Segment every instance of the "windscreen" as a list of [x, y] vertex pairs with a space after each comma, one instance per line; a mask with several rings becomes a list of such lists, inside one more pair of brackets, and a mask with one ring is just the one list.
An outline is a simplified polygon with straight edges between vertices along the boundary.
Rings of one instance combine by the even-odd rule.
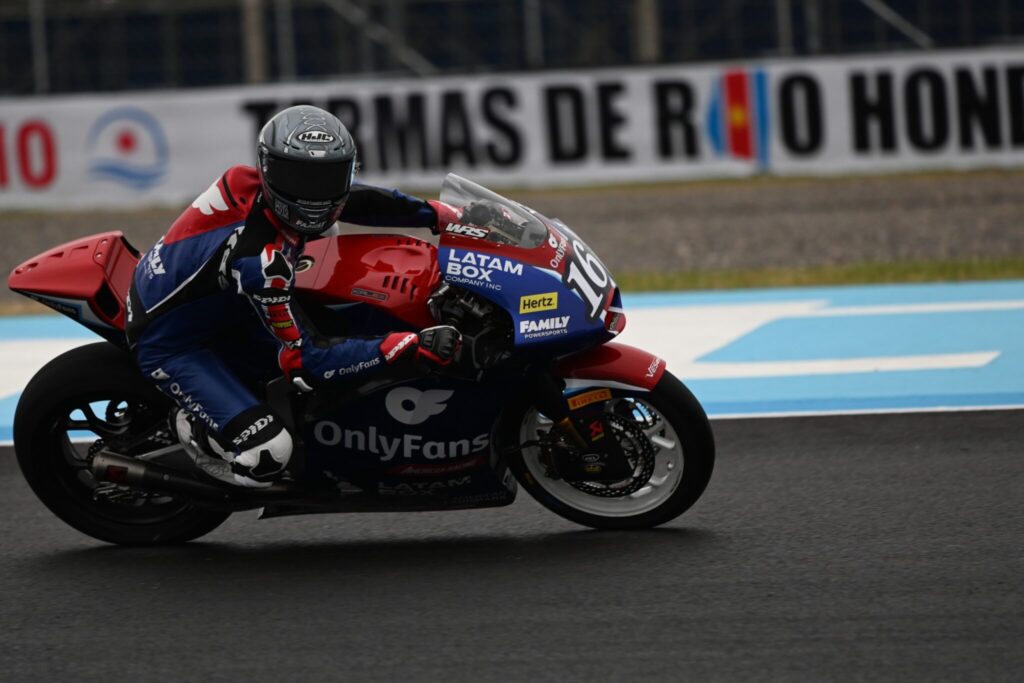
[[515, 245], [524, 248], [535, 248], [544, 243], [548, 236], [548, 231], [540, 215], [521, 204], [501, 196], [473, 182], [454, 174], [449, 174], [443, 183], [440, 200], [463, 211], [462, 223], [482, 229], [485, 233], [472, 235], [492, 242]]

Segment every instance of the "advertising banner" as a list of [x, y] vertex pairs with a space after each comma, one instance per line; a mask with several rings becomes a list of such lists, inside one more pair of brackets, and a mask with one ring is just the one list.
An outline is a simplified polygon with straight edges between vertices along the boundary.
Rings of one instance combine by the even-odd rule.
[[231, 165], [255, 163], [254, 142], [261, 125], [277, 110], [298, 103], [312, 103], [336, 113], [355, 134], [365, 182], [431, 191], [449, 171], [498, 187], [567, 186], [775, 174], [788, 176], [1024, 166], [1024, 49], [999, 49], [603, 70], [391, 80], [356, 79], [266, 86], [35, 98], [0, 99], [0, 208], [123, 208], [188, 202]]

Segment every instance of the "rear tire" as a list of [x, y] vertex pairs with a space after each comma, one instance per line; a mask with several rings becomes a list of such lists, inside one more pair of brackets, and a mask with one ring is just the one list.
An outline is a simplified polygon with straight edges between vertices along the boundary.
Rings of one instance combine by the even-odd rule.
[[97, 422], [133, 432], [152, 428], [167, 416], [172, 403], [141, 375], [128, 353], [105, 341], [76, 348], [57, 357], [41, 369], [31, 380], [19, 400], [14, 421], [14, 446], [20, 468], [36, 496], [59, 518], [74, 528], [94, 538], [111, 543], [130, 545], [182, 543], [207, 534], [225, 521], [231, 513], [197, 507], [189, 501], [172, 496], [142, 497], [143, 503], [120, 504], [95, 497], [97, 482], [88, 471], [85, 445], [70, 442], [69, 433], [84, 431], [83, 420], [73, 417], [93, 405], [123, 405], [127, 408], [119, 413], [108, 408], [105, 422], [92, 413]]
[[[692, 506], [704, 492], [713, 471], [715, 451], [712, 429], [705, 413], [695, 396], [676, 378], [666, 371], [654, 389], [646, 393], [626, 392], [631, 397], [654, 409], [668, 423], [660, 438], [663, 450], [673, 443], [672, 464], [662, 461], [660, 466], [664, 472], [666, 490], [654, 492], [658, 496], [646, 501], [642, 499], [644, 490], [627, 497], [598, 499], [581, 492], [567, 483], [544, 476], [536, 460], [539, 448], [507, 449], [509, 466], [517, 479], [538, 502], [557, 514], [576, 523], [594, 528], [616, 530], [650, 528], [673, 520]], [[524, 400], [507, 410], [499, 427], [500, 444], [519, 444], [535, 436], [525, 433], [537, 424], [537, 412]], [[680, 459], [683, 472], [673, 471]], [[616, 390], [616, 395], [627, 395]]]

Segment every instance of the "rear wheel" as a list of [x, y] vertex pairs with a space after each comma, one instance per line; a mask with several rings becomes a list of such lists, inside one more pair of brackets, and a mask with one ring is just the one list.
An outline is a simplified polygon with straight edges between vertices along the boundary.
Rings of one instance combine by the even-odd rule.
[[188, 541], [212, 531], [231, 514], [202, 508], [180, 497], [97, 481], [88, 468], [93, 456], [105, 449], [130, 457], [175, 445], [165, 422], [172, 402], [142, 377], [127, 353], [106, 342], [79, 347], [64, 353], [42, 368], [31, 380], [19, 400], [14, 420], [14, 445], [19, 465], [32, 490], [51, 511], [72, 527], [94, 538], [117, 544], [167, 544]]
[[567, 481], [559, 476], [551, 461], [551, 453], [539, 444], [552, 435], [552, 422], [528, 405], [506, 414], [515, 416], [502, 421], [503, 443], [532, 444], [510, 453], [509, 465], [521, 484], [545, 507], [574, 522], [599, 529], [629, 529], [653, 527], [674, 519], [691, 507], [704, 491], [710, 479], [714, 462], [714, 442], [709, 422], [699, 402], [678, 379], [666, 372], [655, 388], [649, 392], [614, 390], [600, 408], [607, 417], [612, 433], [626, 454], [632, 474], [623, 480], [614, 482]]

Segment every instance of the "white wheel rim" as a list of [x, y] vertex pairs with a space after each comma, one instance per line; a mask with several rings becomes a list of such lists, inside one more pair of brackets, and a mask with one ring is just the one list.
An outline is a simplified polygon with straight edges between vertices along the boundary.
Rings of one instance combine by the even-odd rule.
[[[649, 481], [636, 492], [622, 497], [604, 497], [592, 495], [576, 488], [564, 481], [550, 478], [544, 465], [540, 459], [540, 448], [535, 446], [524, 448], [522, 452], [525, 466], [539, 487], [562, 503], [582, 512], [603, 517], [630, 517], [649, 512], [667, 501], [677, 489], [683, 477], [684, 461], [681, 441], [669, 421], [647, 400], [637, 397], [616, 400], [631, 400], [659, 419], [653, 427], [644, 429], [644, 433], [656, 450], [654, 471]], [[531, 408], [524, 417], [520, 433], [520, 443], [536, 440], [538, 429], [545, 431], [550, 427], [551, 421]]]

